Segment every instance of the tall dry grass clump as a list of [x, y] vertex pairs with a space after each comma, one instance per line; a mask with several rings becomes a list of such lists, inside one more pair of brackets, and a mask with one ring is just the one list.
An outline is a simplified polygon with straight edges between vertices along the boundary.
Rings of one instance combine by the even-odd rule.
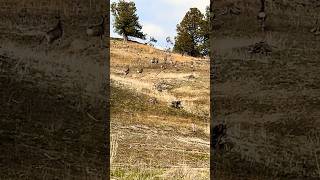
[[110, 143], [110, 164], [112, 167], [112, 163], [113, 163], [115, 159], [117, 154], [118, 144], [118, 134], [112, 134], [110, 140], [111, 140]]

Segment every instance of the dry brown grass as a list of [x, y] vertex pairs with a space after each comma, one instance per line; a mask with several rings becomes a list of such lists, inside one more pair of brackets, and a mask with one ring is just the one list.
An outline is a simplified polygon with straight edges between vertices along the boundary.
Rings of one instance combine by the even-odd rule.
[[[204, 179], [208, 178], [209, 170], [209, 126], [208, 122], [209, 114], [209, 64], [208, 60], [194, 58], [177, 54], [173, 54], [168, 60], [178, 61], [180, 68], [178, 72], [173, 66], [168, 64], [167, 69], [162, 71], [159, 65], [163, 64], [164, 52], [146, 45], [131, 42], [125, 43], [118, 40], [112, 40], [110, 49], [111, 53], [111, 70], [112, 90], [111, 112], [112, 133], [120, 132], [124, 135], [119, 137], [117, 156], [114, 161], [112, 168], [112, 178], [127, 179], [134, 178], [139, 179], [191, 179], [195, 178]], [[172, 88], [159, 93], [155, 88], [154, 84], [158, 83], [163, 81], [170, 85]], [[181, 99], [184, 107], [181, 111], [169, 107], [171, 100]], [[147, 102], [149, 97], [154, 97], [158, 99], [158, 104], [152, 105]], [[127, 76], [122, 75], [121, 72], [128, 64], [131, 70]], [[152, 58], [157, 58], [160, 60], [159, 64], [153, 64], [149, 63]], [[135, 73], [137, 67], [145, 67], [142, 74]], [[195, 71], [191, 71], [190, 65], [191, 60], [195, 62]], [[196, 132], [192, 132], [192, 123], [196, 125]], [[188, 79], [188, 75], [193, 75], [195, 79]], [[203, 168], [202, 171], [194, 170], [197, 168]]]
[[[47, 53], [40, 51], [35, 53], [36, 49], [26, 48], [23, 45], [21, 46], [9, 41], [3, 41], [0, 46], [2, 47], [2, 52], [10, 52], [10, 56], [14, 58], [19, 58], [20, 63], [24, 65], [26, 70], [30, 67], [35, 68], [40, 71], [46, 76], [50, 76], [63, 77], [63, 82], [62, 86], [66, 88], [74, 88], [74, 82], [78, 82], [78, 83], [84, 91], [90, 95], [96, 94], [104, 88], [106, 80], [106, 71], [104, 71], [104, 66], [97, 59], [80, 56], [75, 55], [66, 53], [59, 51], [54, 51]], [[23, 77], [26, 72], [22, 71], [19, 71], [19, 76]]]
[[[106, 81], [104, 71], [99, 63], [91, 62], [85, 57], [79, 58], [74, 56], [53, 51], [46, 54], [15, 42], [10, 43], [2, 41], [0, 50], [1, 58], [1, 104], [5, 104], [0, 111], [1, 118], [6, 117], [7, 121], [1, 121], [2, 132], [6, 131], [14, 141], [8, 139], [2, 142], [3, 149], [1, 152], [3, 161], [8, 165], [1, 168], [1, 179], [51, 179], [55, 178], [64, 179], [102, 179], [105, 162], [101, 162], [103, 155], [96, 151], [104, 152], [103, 145], [105, 140], [104, 133], [104, 118]], [[82, 67], [81, 62], [88, 67]], [[8, 135], [1, 134], [1, 138]], [[90, 155], [83, 155], [89, 152]]]
[[[186, 110], [192, 113], [195, 111], [197, 106], [201, 106], [208, 115], [209, 111], [209, 64], [208, 60], [204, 59], [195, 58], [172, 53], [171, 60], [179, 62], [179, 72], [173, 66], [168, 64], [168, 68], [165, 70], [161, 70], [160, 65], [150, 65], [150, 59], [155, 58], [160, 58], [160, 64], [163, 64], [163, 57], [165, 53], [161, 50], [155, 49], [149, 46], [131, 42], [125, 44], [121, 41], [117, 40], [113, 40], [111, 43], [111, 78], [117, 82], [125, 85], [132, 89], [150, 96], [155, 97], [164, 102], [170, 102], [176, 99], [190, 99], [190, 97], [195, 97], [199, 99], [208, 99], [203, 104], [195, 103], [186, 100]], [[154, 84], [159, 82], [164, 80], [175, 86], [173, 90], [165, 93], [154, 90]], [[118, 75], [127, 64], [131, 69], [129, 75], [125, 76]], [[144, 67], [144, 72], [140, 75], [135, 72], [136, 68], [141, 66]], [[193, 61], [195, 65], [195, 70], [194, 72], [189, 68], [191, 65], [190, 61]], [[193, 75], [196, 79], [188, 79], [188, 75]], [[192, 86], [198, 89], [190, 88]], [[196, 113], [202, 113], [201, 111]]]
[[[118, 60], [112, 62], [113, 65], [122, 64], [120, 63], [128, 64], [134, 62], [139, 58], [141, 59], [141, 62], [148, 63], [150, 59], [154, 57], [158, 58], [162, 60], [165, 56], [166, 52], [162, 50], [156, 49], [150, 46], [134, 42], [130, 42], [124, 43], [120, 40], [111, 40], [111, 57], [115, 58]], [[182, 62], [189, 62], [193, 60], [199, 60], [199, 59], [188, 56], [183, 56], [180, 54], [173, 53], [172, 55], [171, 53], [171, 59], [175, 61]]]
[[[215, 121], [226, 121], [228, 128], [228, 136], [227, 141], [232, 144], [232, 149], [216, 157], [216, 176], [226, 176], [226, 180], [236, 177], [242, 177], [246, 179], [267, 179], [271, 177], [275, 179], [289, 178], [294, 179], [318, 179], [318, 164], [319, 148], [316, 144], [319, 136], [315, 131], [319, 131], [319, 123], [317, 119], [319, 115], [317, 111], [319, 93], [313, 91], [320, 86], [312, 79], [320, 74], [314, 69], [320, 65], [314, 60], [319, 58], [319, 38], [308, 32], [314, 19], [312, 15], [314, 9], [307, 12], [301, 7], [294, 8], [293, 3], [286, 1], [267, 1], [268, 27], [267, 34], [260, 33], [257, 28], [257, 23], [254, 19], [258, 4], [248, 4], [249, 8], [244, 7], [247, 1], [239, 4], [243, 13], [237, 17], [228, 16], [220, 17], [225, 23], [221, 29], [213, 32], [212, 46], [215, 51], [214, 58], [217, 68], [217, 78], [214, 85], [215, 106], [216, 110], [214, 116]], [[246, 47], [263, 39], [275, 48], [269, 56], [247, 53]], [[290, 8], [284, 8], [287, 2]], [[218, 4], [218, 8], [223, 6]]]

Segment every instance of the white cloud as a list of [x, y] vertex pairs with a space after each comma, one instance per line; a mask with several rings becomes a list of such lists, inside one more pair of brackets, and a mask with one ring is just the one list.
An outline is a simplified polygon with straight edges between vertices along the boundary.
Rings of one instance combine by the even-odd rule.
[[156, 39], [158, 38], [162, 38], [166, 36], [165, 32], [162, 27], [155, 24], [144, 22], [143, 24], [142, 31], [148, 35], [148, 36], [152, 36], [156, 38]]
[[[147, 38], [151, 36], [158, 40], [160, 39], [164, 39], [169, 35], [167, 34], [166, 34], [164, 29], [162, 27], [155, 24], [149, 23], [143, 23], [142, 32], [146, 34], [147, 34]], [[111, 30], [110, 33], [111, 37], [122, 37], [114, 32], [113, 26], [111, 24], [110, 29]]]
[[162, 0], [168, 4], [172, 5], [177, 7], [177, 9], [185, 9], [187, 7], [188, 9], [192, 7], [196, 7], [197, 8], [204, 13], [205, 11], [206, 5], [207, 7], [210, 3], [210, 1], [208, 0]]
[[[117, 2], [119, 1], [117, 0], [110, 0], [110, 3]], [[124, 0], [127, 2], [132, 2], [133, 1], [134, 3], [134, 0]]]

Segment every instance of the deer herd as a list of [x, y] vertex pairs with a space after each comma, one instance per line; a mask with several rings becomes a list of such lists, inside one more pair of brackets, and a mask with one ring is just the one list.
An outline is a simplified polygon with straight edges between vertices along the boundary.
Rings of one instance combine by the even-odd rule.
[[[57, 40], [59, 40], [59, 45], [64, 33], [62, 22], [60, 16], [56, 17], [58, 21], [55, 27], [45, 33], [44, 38], [48, 46]], [[103, 36], [105, 33], [105, 28], [104, 24], [105, 20], [105, 16], [101, 16], [101, 21], [97, 24], [91, 25], [86, 28], [86, 32], [87, 36], [92, 37], [100, 37], [100, 48], [104, 47], [103, 46]], [[224, 124], [219, 124], [213, 128], [214, 141], [213, 145], [215, 149], [220, 149], [221, 147], [220, 141], [221, 137], [225, 135], [226, 128]], [[265, 0], [260, 0], [260, 9], [257, 15], [257, 19], [262, 32], [265, 32], [266, 28], [266, 24], [267, 14], [265, 10]], [[172, 60], [167, 63], [167, 55], [164, 59], [164, 63], [160, 65], [161, 69], [166, 69], [168, 63], [174, 67], [178, 70], [178, 62], [173, 62]], [[313, 28], [309, 31], [316, 35], [320, 35], [320, 28], [318, 24], [318, 19], [315, 24], [316, 27]], [[128, 75], [130, 72], [129, 66], [125, 66], [127, 67], [123, 70], [124, 75]], [[155, 58], [150, 60], [150, 64], [159, 64], [159, 60]], [[143, 73], [143, 68], [138, 68], [136, 72], [140, 74]], [[238, 9], [235, 13], [231, 13], [235, 11], [230, 11], [230, 13], [238, 15], [241, 13]], [[190, 66], [194, 72], [194, 67], [193, 61]], [[213, 14], [215, 20], [217, 14]]]
[[[174, 68], [176, 71], [180, 71], [180, 69], [182, 66], [186, 67], [186, 66], [190, 68], [192, 70], [190, 71], [195, 71], [195, 65], [194, 61], [189, 62], [191, 63], [185, 62], [180, 62], [172, 60], [170, 60], [168, 61], [167, 55], [166, 55], [163, 60], [163, 62], [162, 62], [157, 58], [153, 58], [150, 60], [150, 64], [153, 65], [161, 65], [159, 66], [161, 70], [162, 71], [170, 67]], [[122, 72], [125, 76], [129, 74], [131, 71], [131, 70], [128, 64], [122, 71]], [[138, 74], [142, 74], [144, 69], [144, 68], [140, 66], [140, 67], [137, 68], [136, 71]]]
[[[51, 45], [54, 42], [58, 40], [59, 40], [59, 46], [61, 43], [61, 41], [64, 34], [64, 30], [60, 16], [56, 16], [57, 22], [56, 26], [55, 26], [50, 30], [44, 33], [44, 36], [43, 40], [45, 39], [47, 43], [47, 46]], [[101, 16], [101, 20], [100, 23], [88, 26], [86, 29], [86, 33], [88, 37], [99, 37], [100, 39], [100, 48], [103, 48], [103, 36], [105, 33], [105, 26], [104, 24], [106, 16]], [[40, 44], [42, 42], [41, 40]]]

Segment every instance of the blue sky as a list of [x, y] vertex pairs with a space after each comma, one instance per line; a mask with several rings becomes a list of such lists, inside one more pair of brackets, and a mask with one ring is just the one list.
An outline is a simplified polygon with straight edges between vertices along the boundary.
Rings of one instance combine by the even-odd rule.
[[[135, 2], [137, 9], [137, 14], [139, 17], [139, 23], [143, 26], [142, 31], [148, 35], [147, 37], [152, 36], [159, 41], [156, 43], [156, 47], [161, 48], [161, 49], [166, 48], [167, 44], [165, 38], [169, 36], [173, 41], [176, 34], [176, 25], [179, 24], [188, 10], [193, 7], [197, 7], [202, 13], [205, 13], [205, 8], [210, 4], [210, 0], [153, 0], [155, 1], [147, 0], [129, 0]], [[111, 37], [121, 37], [115, 33], [112, 25], [114, 21], [114, 17], [111, 15], [110, 27], [111, 33], [110, 32]], [[112, 0], [109, 2], [118, 2], [118, 0]]]

